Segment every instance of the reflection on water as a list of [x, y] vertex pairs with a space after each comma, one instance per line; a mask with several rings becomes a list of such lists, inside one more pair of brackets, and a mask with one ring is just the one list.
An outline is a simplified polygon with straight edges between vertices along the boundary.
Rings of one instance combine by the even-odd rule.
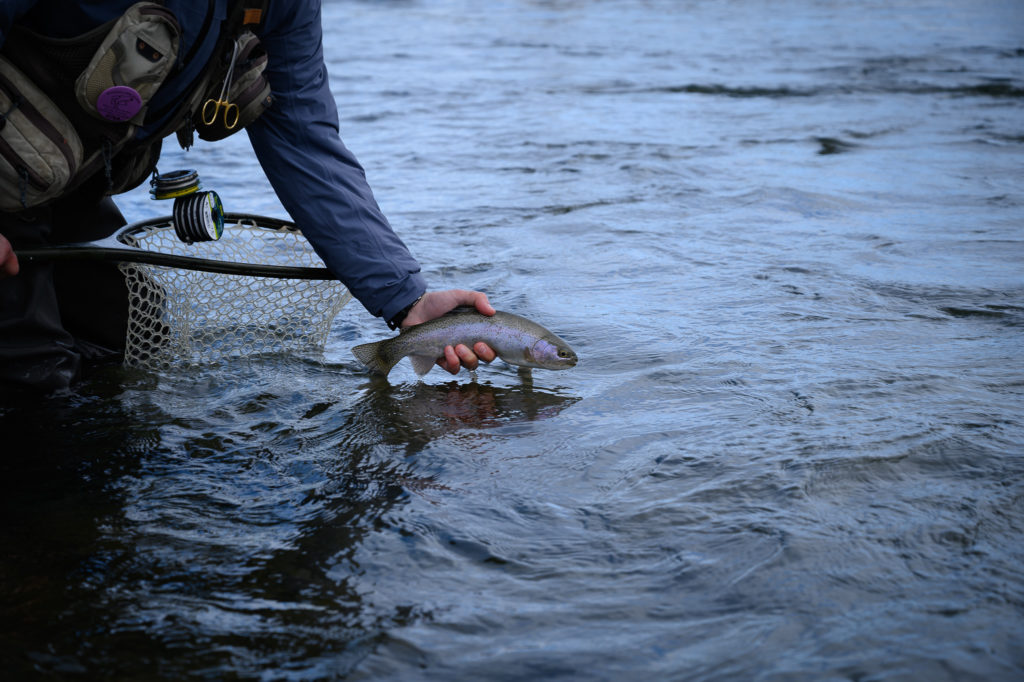
[[508, 387], [499, 387], [474, 381], [465, 384], [457, 380], [435, 385], [420, 383], [391, 386], [385, 378], [373, 382], [362, 401], [357, 404], [355, 422], [351, 425], [355, 431], [365, 428], [382, 435], [385, 442], [404, 446], [407, 455], [416, 454], [438, 438], [455, 434], [461, 430], [471, 430], [473, 440], [487, 441], [487, 429], [510, 426], [520, 422], [540, 420], [556, 417], [562, 410], [581, 399], [534, 387], [530, 381]]

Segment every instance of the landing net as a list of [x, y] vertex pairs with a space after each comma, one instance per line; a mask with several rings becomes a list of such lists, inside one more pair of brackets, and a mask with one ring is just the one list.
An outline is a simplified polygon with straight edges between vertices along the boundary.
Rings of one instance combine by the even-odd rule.
[[[336, 280], [316, 280], [215, 273], [172, 267], [125, 262], [119, 264], [129, 289], [129, 312], [125, 365], [154, 370], [213, 362], [228, 357], [284, 352], [322, 352], [334, 318], [352, 295]], [[222, 239], [191, 244], [180, 242], [170, 218], [141, 223], [122, 230], [117, 239], [126, 244], [153, 252], [241, 263], [323, 268], [324, 264], [299, 231], [289, 223], [271, 218], [242, 214], [227, 214]]]

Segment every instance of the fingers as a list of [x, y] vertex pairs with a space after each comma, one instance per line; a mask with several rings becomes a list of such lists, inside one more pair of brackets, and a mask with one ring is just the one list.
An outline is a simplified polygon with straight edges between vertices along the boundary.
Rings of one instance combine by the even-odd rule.
[[496, 311], [490, 303], [485, 293], [476, 291], [455, 289], [443, 291], [433, 291], [425, 293], [418, 302], [410, 311], [402, 323], [402, 327], [407, 327], [422, 323], [439, 317], [459, 306], [469, 306], [473, 307], [482, 314], [489, 316], [494, 315]]
[[446, 312], [459, 306], [468, 306], [473, 307], [479, 312], [488, 316], [494, 315], [496, 311], [490, 303], [487, 296], [484, 292], [459, 289], [436, 292], [432, 292], [427, 296], [436, 296], [439, 302], [442, 302]]
[[[436, 364], [451, 374], [458, 374], [461, 368], [461, 360], [456, 350], [451, 346], [446, 346], [444, 350], [444, 355], [437, 360]], [[460, 344], [463, 349], [465, 347]]]
[[495, 314], [496, 310], [490, 303], [486, 294], [482, 292], [474, 291], [468, 291], [460, 290], [461, 294], [469, 295], [459, 305], [472, 305], [479, 312], [484, 315], [491, 316]]
[[445, 370], [454, 375], [462, 368], [472, 371], [477, 369], [481, 360], [488, 364], [498, 356], [486, 343], [477, 342], [472, 350], [463, 344], [459, 344], [454, 347], [446, 346], [444, 350], [444, 356], [438, 359], [437, 364]]
[[[471, 306], [484, 315], [490, 316], [495, 314], [496, 310], [490, 303], [485, 293], [477, 291], [455, 289], [443, 291], [427, 292], [409, 312], [402, 324], [404, 328], [435, 319], [460, 306]], [[491, 362], [498, 356], [486, 343], [476, 342], [472, 349], [463, 344], [445, 347], [443, 357], [437, 359], [436, 364], [451, 374], [456, 374], [463, 368], [471, 371], [477, 369], [480, 361], [487, 363]]]
[[16, 255], [7, 239], [2, 235], [0, 235], [0, 278], [17, 275], [19, 271], [19, 263]]
[[481, 342], [477, 342], [473, 348], [476, 355], [480, 360], [486, 363], [492, 362], [498, 355], [485, 343]]

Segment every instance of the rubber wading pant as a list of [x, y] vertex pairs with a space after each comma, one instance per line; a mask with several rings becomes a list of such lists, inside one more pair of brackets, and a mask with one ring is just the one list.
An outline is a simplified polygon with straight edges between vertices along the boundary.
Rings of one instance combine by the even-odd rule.
[[[69, 262], [21, 264], [19, 275], [0, 279], [0, 395], [28, 390], [48, 392], [66, 388], [79, 377], [84, 364], [92, 361], [117, 358], [124, 348], [127, 320], [127, 289], [122, 275], [114, 263]], [[0, 232], [18, 249], [93, 240], [108, 237], [125, 224], [122, 214], [110, 198], [84, 200], [73, 195], [54, 204], [13, 214], [0, 212]]]

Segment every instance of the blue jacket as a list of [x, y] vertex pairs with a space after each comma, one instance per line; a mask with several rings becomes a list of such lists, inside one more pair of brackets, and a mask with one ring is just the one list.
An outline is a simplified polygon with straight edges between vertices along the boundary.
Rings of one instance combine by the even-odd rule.
[[[265, 75], [271, 85], [274, 103], [247, 131], [258, 160], [285, 209], [327, 265], [371, 314], [390, 319], [427, 289], [419, 265], [387, 222], [372, 194], [361, 165], [340, 139], [337, 107], [330, 91], [322, 48], [320, 0], [272, 0], [259, 37], [269, 56]], [[42, 35], [65, 38], [76, 36], [124, 13], [134, 0], [3, 0], [0, 4], [0, 48], [12, 24], [22, 23]], [[163, 4], [175, 14], [183, 30], [178, 62], [191, 53], [192, 59], [162, 87], [148, 107], [158, 112], [164, 104], [177, 101], [208, 60], [217, 39], [217, 29], [227, 13], [227, 0], [166, 0]], [[155, 122], [140, 131], [141, 138], [153, 133]], [[215, 27], [203, 34], [204, 25]]]

